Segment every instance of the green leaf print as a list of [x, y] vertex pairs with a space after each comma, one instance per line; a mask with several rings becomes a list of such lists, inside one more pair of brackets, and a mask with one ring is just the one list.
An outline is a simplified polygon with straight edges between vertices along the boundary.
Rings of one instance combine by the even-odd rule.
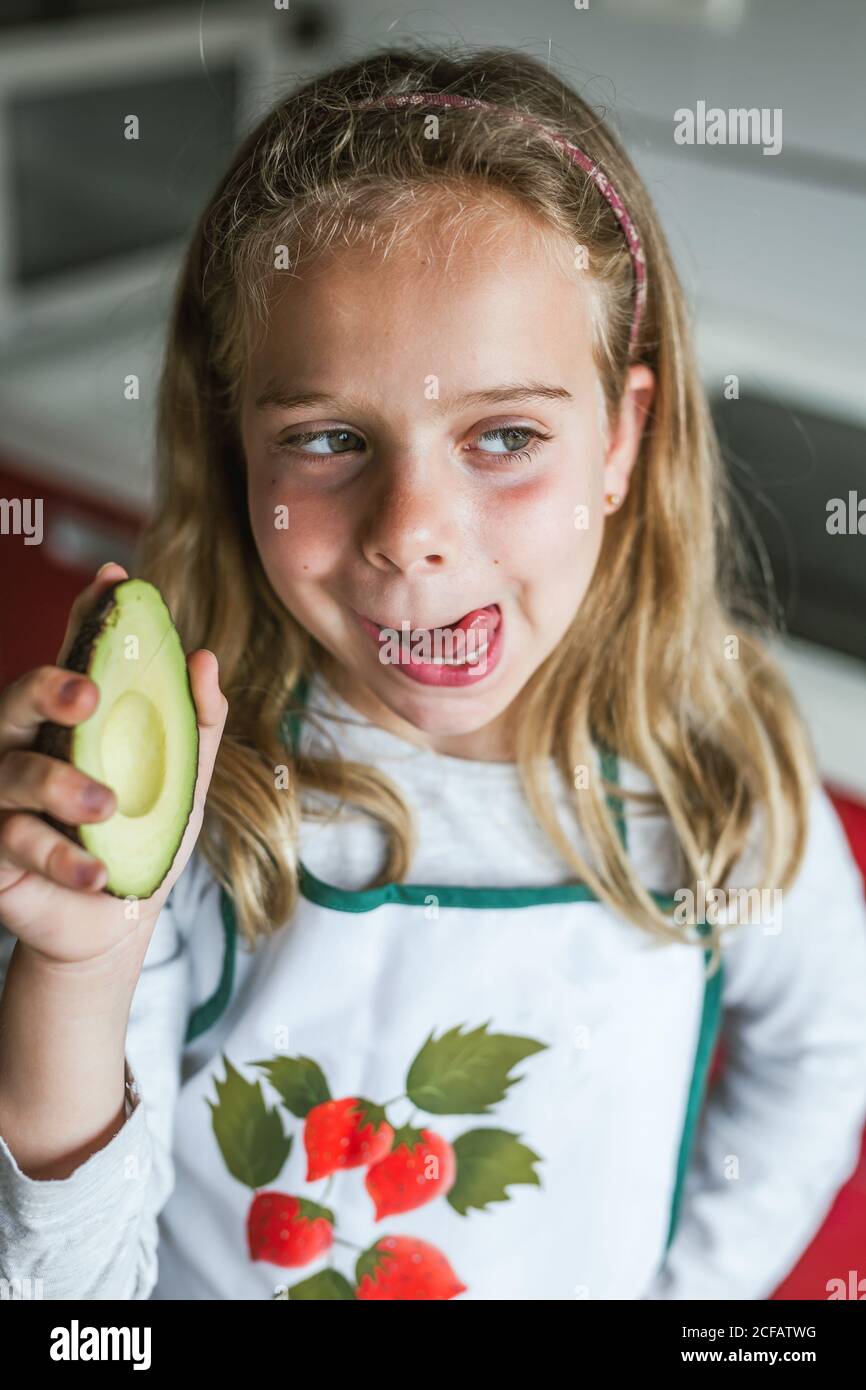
[[390, 1261], [390, 1256], [375, 1245], [361, 1253], [356, 1262], [355, 1271], [356, 1284], [360, 1284], [364, 1276], [370, 1276], [374, 1281], [380, 1269], [387, 1266]]
[[465, 1133], [452, 1142], [458, 1167], [456, 1179], [445, 1200], [460, 1214], [465, 1216], [470, 1208], [486, 1211], [489, 1202], [512, 1200], [505, 1188], [513, 1183], [540, 1185], [540, 1180], [532, 1165], [540, 1160], [539, 1156], [519, 1141], [519, 1135], [503, 1130], [482, 1128]]
[[387, 1123], [386, 1107], [377, 1104], [363, 1097], [358, 1097], [353, 1111], [359, 1115], [359, 1128], [371, 1124], [376, 1130], [383, 1124]]
[[404, 1144], [410, 1149], [414, 1148], [417, 1144], [424, 1144], [424, 1136], [422, 1130], [408, 1124], [395, 1130], [391, 1146], [391, 1153]]
[[205, 1098], [212, 1111], [213, 1129], [227, 1168], [236, 1179], [253, 1189], [264, 1187], [275, 1180], [287, 1160], [292, 1144], [292, 1137], [284, 1135], [280, 1115], [277, 1109], [267, 1110], [259, 1081], [249, 1083], [222, 1054], [227, 1076], [223, 1082], [214, 1077], [218, 1098], [216, 1106], [209, 1098]]
[[304, 1118], [314, 1106], [331, 1099], [330, 1092], [324, 1074], [316, 1062], [307, 1057], [292, 1058], [283, 1056], [278, 1056], [272, 1059], [250, 1062], [249, 1065], [257, 1067], [265, 1072], [269, 1081], [280, 1095], [283, 1102], [292, 1114], [298, 1118]]
[[305, 1198], [297, 1198], [298, 1204], [298, 1218], [304, 1218], [310, 1221], [320, 1218], [324, 1218], [333, 1226], [336, 1222], [335, 1214], [332, 1210], [320, 1204]]
[[314, 1300], [341, 1301], [355, 1300], [354, 1288], [341, 1272], [334, 1269], [325, 1269], [288, 1289], [288, 1299], [297, 1301]]
[[406, 1094], [417, 1108], [433, 1114], [484, 1114], [504, 1099], [508, 1088], [521, 1078], [507, 1075], [511, 1068], [526, 1057], [545, 1049], [547, 1045], [528, 1037], [487, 1033], [488, 1021], [470, 1032], [460, 1033], [467, 1025], [457, 1025], [434, 1041], [432, 1032], [412, 1063], [407, 1076]]

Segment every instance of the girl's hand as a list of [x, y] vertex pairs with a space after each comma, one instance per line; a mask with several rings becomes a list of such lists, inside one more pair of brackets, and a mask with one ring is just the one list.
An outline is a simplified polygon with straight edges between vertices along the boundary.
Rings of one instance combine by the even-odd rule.
[[[127, 901], [99, 891], [108, 877], [104, 864], [33, 813], [42, 811], [71, 826], [107, 820], [116, 810], [116, 796], [108, 788], [63, 761], [31, 751], [40, 723], [47, 720], [71, 727], [91, 717], [99, 704], [100, 692], [94, 681], [61, 668], [83, 615], [104, 588], [128, 576], [122, 566], [114, 564], [104, 567], [73, 603], [57, 665], [43, 665], [31, 670], [0, 692], [0, 920], [28, 951], [53, 965], [75, 969], [129, 951], [141, 961], [160, 910], [191, 855], [202, 825], [205, 801], [229, 705], [219, 687], [217, 658], [202, 648], [186, 658], [198, 716], [199, 762], [193, 809], [169, 873], [151, 897], [138, 901], [138, 918], [129, 918]], [[83, 798], [96, 788], [109, 794], [102, 809], [92, 809]], [[80, 870], [98, 868], [96, 883], [81, 883]], [[64, 700], [62, 690], [74, 679], [77, 690]]]

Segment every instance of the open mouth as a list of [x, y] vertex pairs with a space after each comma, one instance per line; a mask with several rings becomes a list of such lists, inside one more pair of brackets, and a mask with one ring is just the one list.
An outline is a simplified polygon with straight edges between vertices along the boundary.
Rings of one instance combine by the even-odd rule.
[[[449, 623], [426, 626], [403, 619], [393, 624], [373, 620], [359, 613], [357, 615], [367, 632], [380, 643], [391, 633], [403, 636], [404, 630], [413, 641], [420, 633], [428, 634], [435, 647], [435, 653], [428, 659], [417, 660], [412, 664], [434, 668], [477, 669], [485, 660], [494, 642], [494, 637], [503, 622], [500, 604], [494, 603], [474, 608]], [[396, 664], [404, 665], [402, 660]]]

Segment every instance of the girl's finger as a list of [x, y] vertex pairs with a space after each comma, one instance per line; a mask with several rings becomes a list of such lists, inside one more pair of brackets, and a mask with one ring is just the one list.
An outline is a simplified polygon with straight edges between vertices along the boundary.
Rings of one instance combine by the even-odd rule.
[[32, 871], [61, 886], [87, 890], [103, 887], [107, 877], [107, 872], [103, 863], [83, 850], [76, 848], [70, 840], [34, 816], [25, 812], [14, 812], [0, 815], [0, 885], [4, 886], [9, 870]]
[[187, 658], [191, 684], [196, 705], [199, 731], [199, 757], [195, 800], [197, 810], [202, 813], [227, 715], [228, 703], [219, 687], [218, 664], [214, 654], [205, 649], [201, 649]]
[[25, 673], [0, 693], [0, 756], [11, 749], [29, 747], [33, 742], [40, 724], [49, 720], [69, 727], [89, 718], [97, 706], [99, 694], [97, 686], [85, 676], [71, 676], [69, 671], [59, 667], [44, 665]]
[[77, 769], [71, 764], [41, 753], [20, 749], [12, 749], [0, 761], [0, 810], [28, 809], [48, 813], [56, 819], [71, 826], [106, 819], [117, 810], [117, 797], [111, 788]]

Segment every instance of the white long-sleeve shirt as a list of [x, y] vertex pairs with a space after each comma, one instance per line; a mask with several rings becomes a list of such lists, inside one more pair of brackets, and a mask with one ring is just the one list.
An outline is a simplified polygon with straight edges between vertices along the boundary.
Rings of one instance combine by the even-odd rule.
[[[423, 1243], [445, 1259], [460, 1298], [762, 1299], [771, 1294], [813, 1236], [855, 1163], [866, 1110], [866, 905], [859, 873], [826, 791], [814, 789], [806, 860], [777, 917], [735, 927], [726, 938], [719, 994], [726, 1049], [724, 1074], [702, 1102], [701, 1078], [715, 1034], [713, 998], [703, 979], [703, 952], [693, 945], [661, 945], [571, 886], [571, 876], [524, 805], [515, 766], [435, 756], [369, 724], [316, 677], [307, 704], [351, 722], [328, 721], [328, 733], [342, 753], [386, 770], [413, 809], [420, 831], [408, 889], [357, 891], [381, 864], [382, 834], [364, 814], [302, 823], [303, 890], [297, 915], [252, 953], [237, 938], [230, 903], [195, 852], [157, 922], [131, 1008], [126, 1057], [139, 1097], [119, 1133], [64, 1180], [29, 1179], [0, 1136], [0, 1274], [13, 1298], [34, 1278], [48, 1299], [258, 1298], [333, 1268], [357, 1296], [393, 1297], [329, 1250], [293, 1266], [282, 1263], [280, 1223], [251, 1242], [249, 1219], [270, 1192], [326, 1207], [338, 1234], [366, 1251], [385, 1235]], [[360, 1095], [388, 1108], [388, 1122], [439, 1135], [438, 1156], [456, 1154], [457, 1179], [437, 1181], [407, 1208], [375, 1220], [369, 1167], [349, 1165], [334, 1178], [309, 1180], [306, 1167], [312, 1103], [279, 1086], [279, 1069], [310, 1058], [333, 1100]], [[624, 802], [628, 848], [643, 883], [663, 896], [676, 890], [680, 865], [667, 819], [643, 816]], [[458, 1059], [479, 1088], [467, 1099], [443, 1058], [462, 1028], [491, 1050]], [[244, 1104], [258, 1116], [263, 1139], [252, 1155], [236, 1153], [230, 1133]], [[502, 1144], [492, 1193], [472, 1150], [483, 1140]], [[589, 853], [562, 791], [555, 791], [560, 818], [579, 849]], [[640, 770], [620, 759], [620, 786], [646, 791], [651, 784]], [[760, 848], [754, 842], [731, 882], [747, 886]], [[377, 1156], [380, 1192], [395, 1158], [385, 1150]], [[0, 971], [15, 943], [0, 929]], [[318, 731], [305, 722], [301, 741], [308, 747]], [[426, 1089], [412, 1073], [413, 1057], [426, 1075]]]

